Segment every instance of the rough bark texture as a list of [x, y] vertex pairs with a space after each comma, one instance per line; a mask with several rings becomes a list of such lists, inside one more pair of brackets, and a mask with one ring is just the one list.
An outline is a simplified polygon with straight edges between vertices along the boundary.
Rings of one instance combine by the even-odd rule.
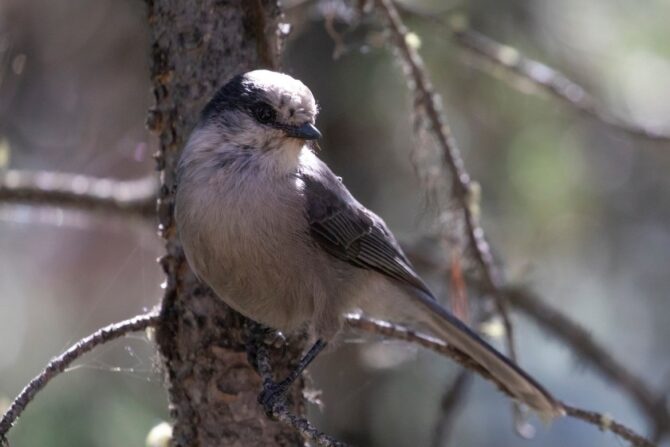
[[[160, 149], [156, 157], [161, 176], [158, 209], [160, 232], [165, 239], [167, 252], [161, 262], [167, 276], [157, 337], [167, 379], [172, 416], [174, 420], [173, 446], [239, 446], [302, 445], [303, 441], [293, 430], [268, 419], [256, 401], [261, 385], [259, 377], [246, 361], [243, 318], [228, 308], [194, 277], [184, 258], [173, 221], [173, 203], [175, 187], [175, 168], [180, 151], [201, 109], [217, 88], [233, 75], [258, 67], [276, 67], [279, 53], [278, 23], [281, 13], [275, 0], [148, 0], [148, 18], [152, 33], [152, 78], [156, 105], [149, 113], [148, 126], [160, 136]], [[302, 347], [299, 342], [288, 349], [283, 358], [297, 358]], [[301, 384], [297, 384], [292, 399], [302, 411]], [[278, 374], [286, 374], [286, 364], [276, 368]]]

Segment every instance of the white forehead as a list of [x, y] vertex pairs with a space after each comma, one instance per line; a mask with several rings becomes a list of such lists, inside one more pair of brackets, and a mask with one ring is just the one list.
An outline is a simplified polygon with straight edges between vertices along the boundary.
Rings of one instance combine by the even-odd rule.
[[317, 109], [314, 97], [308, 87], [300, 81], [290, 76], [285, 74], [267, 70], [257, 70], [246, 73], [244, 76], [245, 80], [249, 82], [259, 89], [263, 91], [264, 96], [276, 107], [280, 108], [289, 107], [303, 110], [310, 113], [315, 114]]

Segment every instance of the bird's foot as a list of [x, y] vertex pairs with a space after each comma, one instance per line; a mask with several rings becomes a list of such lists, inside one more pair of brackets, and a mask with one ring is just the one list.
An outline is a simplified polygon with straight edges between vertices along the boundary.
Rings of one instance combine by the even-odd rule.
[[284, 347], [286, 344], [286, 337], [281, 332], [277, 330], [249, 320], [247, 328], [248, 336], [252, 342], [272, 348], [277, 349]]
[[286, 346], [287, 341], [285, 337], [282, 332], [272, 329], [266, 327], [267, 331], [264, 335], [264, 337], [261, 342], [266, 346], [272, 349], [280, 349]]
[[252, 321], [249, 321], [247, 327], [247, 354], [248, 360], [253, 367], [257, 369], [257, 361], [258, 349], [261, 347], [265, 347], [271, 349], [280, 349], [286, 347], [286, 339], [282, 333], [276, 330]]
[[258, 397], [258, 401], [262, 406], [264, 410], [269, 417], [273, 416], [277, 408], [278, 404], [284, 403], [288, 389], [290, 385], [283, 382], [278, 383], [267, 380], [264, 385], [262, 390]]

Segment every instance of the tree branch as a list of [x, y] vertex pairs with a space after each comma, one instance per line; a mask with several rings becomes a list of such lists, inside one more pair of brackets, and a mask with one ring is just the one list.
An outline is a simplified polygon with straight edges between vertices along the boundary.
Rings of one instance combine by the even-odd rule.
[[92, 211], [97, 211], [146, 218], [155, 216], [157, 186], [158, 182], [156, 177], [152, 175], [136, 180], [121, 181], [107, 178], [98, 178], [82, 175], [40, 171], [9, 170], [0, 173], [0, 203], [14, 203], [57, 206]]
[[593, 118], [611, 127], [635, 136], [651, 140], [664, 141], [670, 140], [670, 135], [662, 132], [651, 127], [624, 120], [616, 116], [597, 103], [594, 97], [581, 86], [562, 73], [540, 62], [524, 56], [518, 49], [501, 44], [482, 34], [467, 28], [452, 28], [451, 33], [455, 42], [470, 52], [479, 56], [496, 66], [502, 67], [515, 76], [530, 82], [541, 90], [580, 112]]
[[0, 421], [0, 442], [4, 441], [9, 430], [38, 392], [42, 390], [50, 381], [61, 373], [73, 362], [96, 347], [131, 332], [143, 330], [158, 323], [158, 313], [151, 313], [137, 316], [121, 322], [114, 323], [100, 329], [79, 341], [59, 356], [52, 359], [42, 371], [28, 383], [11, 404]]
[[430, 127], [443, 156], [443, 162], [451, 175], [452, 183], [452, 195], [462, 214], [465, 225], [465, 230], [474, 259], [484, 282], [486, 292], [495, 297], [494, 302], [503, 322], [508, 353], [512, 360], [517, 362], [517, 355], [514, 343], [514, 334], [505, 297], [501, 294], [502, 280], [483, 230], [473, 212], [471, 201], [473, 188], [470, 176], [466, 170], [455, 140], [448, 126], [440, 105], [441, 100], [430, 82], [421, 57], [414, 47], [409, 44], [408, 32], [391, 0], [376, 0], [376, 3], [388, 22], [394, 45], [397, 49], [403, 64], [410, 88], [414, 93], [417, 106], [422, 108], [429, 123]]
[[602, 346], [595, 341], [588, 331], [558, 311], [549, 306], [527, 289], [518, 287], [509, 287], [504, 291], [511, 305], [536, 322], [541, 329], [548, 332], [569, 346], [579, 357], [587, 362], [609, 380], [629, 394], [639, 407], [653, 423], [655, 432], [659, 438], [668, 433], [670, 426], [670, 415], [666, 406], [666, 398], [660, 397], [640, 378], [635, 375], [619, 362]]
[[507, 73], [532, 84], [541, 91], [582, 113], [614, 129], [639, 137], [654, 141], [670, 141], [670, 134], [642, 124], [634, 123], [619, 117], [604, 107], [583, 87], [559, 71], [545, 64], [527, 57], [516, 48], [502, 44], [483, 34], [468, 28], [466, 24], [459, 21], [450, 21], [440, 18], [441, 13], [435, 14], [397, 3], [396, 4], [402, 12], [437, 23], [447, 28], [453, 41], [462, 48], [494, 66], [503, 68]]
[[[455, 348], [429, 336], [404, 327], [385, 322], [370, 319], [357, 315], [349, 315], [346, 323], [351, 327], [358, 330], [419, 345], [450, 358], [464, 367], [475, 372], [485, 379], [493, 383], [504, 393], [513, 399], [513, 395], [495, 377], [465, 354]], [[599, 413], [581, 409], [561, 402], [566, 411], [567, 416], [584, 421], [603, 430], [609, 430], [638, 447], [655, 447], [654, 443], [637, 433], [633, 430], [609, 417]]]
[[498, 379], [491, 375], [489, 371], [484, 368], [458, 349], [442, 341], [408, 328], [390, 323], [385, 321], [370, 319], [360, 315], [348, 315], [346, 321], [348, 326], [361, 331], [407, 342], [418, 345], [438, 353], [451, 359], [462, 366], [477, 373], [484, 378], [492, 382], [502, 391], [510, 397], [513, 396]]
[[[436, 140], [442, 151], [445, 163], [452, 174], [453, 182], [453, 195], [463, 213], [466, 230], [483, 282], [484, 291], [493, 295], [506, 330], [507, 342], [511, 357], [515, 360], [512, 328], [507, 309], [508, 302], [503, 291], [503, 283], [497, 269], [483, 231], [470, 205], [472, 182], [464, 166], [454, 139], [447, 126], [439, 105], [439, 99], [429, 80], [418, 52], [409, 43], [407, 32], [391, 0], [376, 0], [377, 4], [388, 20], [394, 43], [401, 57], [410, 86], [416, 96], [416, 104], [422, 107]], [[640, 381], [631, 380], [631, 375], [615, 375], [611, 369], [605, 373], [612, 377], [616, 377], [624, 387], [633, 395], [636, 400], [644, 405], [645, 411], [655, 422], [657, 433], [665, 433], [667, 425], [667, 410], [662, 399], [659, 403]], [[626, 370], [618, 367], [619, 372]]]

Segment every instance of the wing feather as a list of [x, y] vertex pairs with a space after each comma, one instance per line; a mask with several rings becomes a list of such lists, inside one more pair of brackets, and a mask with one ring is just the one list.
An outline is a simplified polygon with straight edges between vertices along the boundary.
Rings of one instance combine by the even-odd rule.
[[307, 217], [310, 228], [310, 233], [316, 243], [327, 252], [339, 259], [361, 268], [372, 269], [406, 285], [416, 288], [432, 296], [428, 288], [415, 272], [392, 234], [386, 226], [383, 220], [357, 202], [342, 183], [325, 164], [320, 163], [310, 168], [300, 171], [298, 175], [304, 185], [304, 192], [307, 203]]

